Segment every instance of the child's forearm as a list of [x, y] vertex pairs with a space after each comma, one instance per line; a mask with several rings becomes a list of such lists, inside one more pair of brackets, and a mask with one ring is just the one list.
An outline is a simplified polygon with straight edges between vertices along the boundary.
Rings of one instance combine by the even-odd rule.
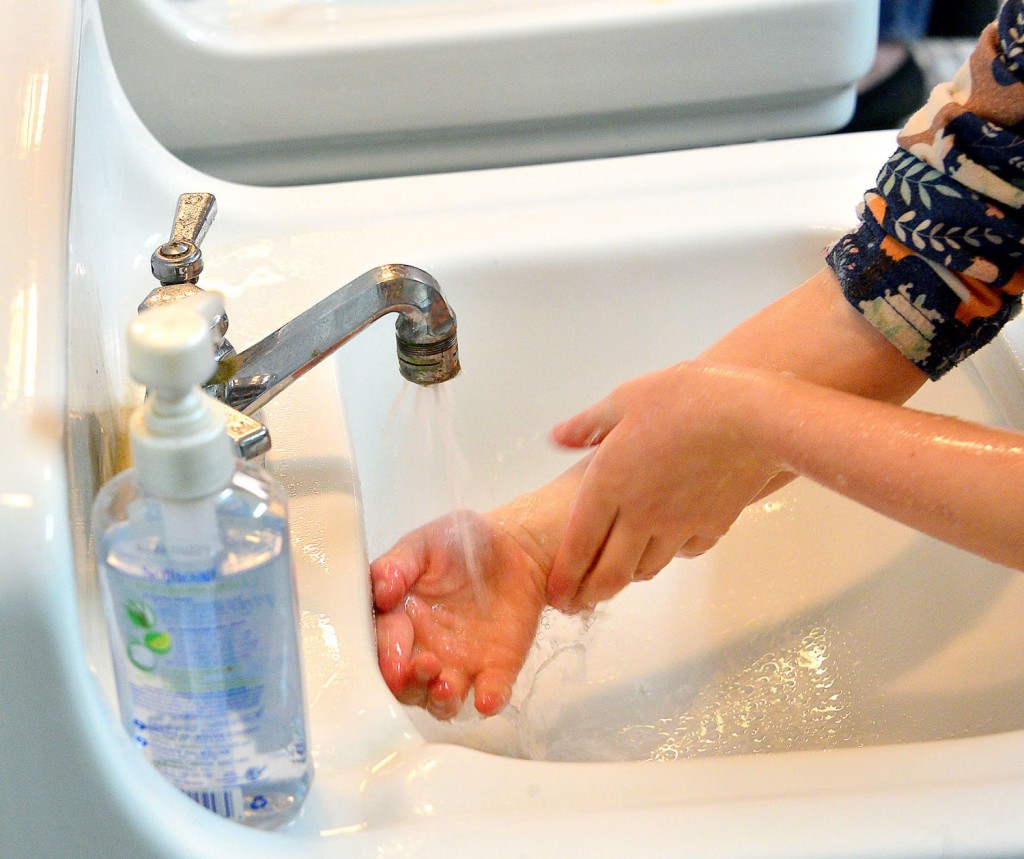
[[700, 360], [728, 365], [789, 373], [816, 384], [889, 402], [905, 402], [926, 380], [926, 375], [907, 359], [854, 309], [845, 298], [831, 269], [823, 267], [818, 273], [729, 332], [701, 354]]
[[[858, 314], [843, 297], [830, 269], [825, 268], [809, 280], [720, 339], [701, 356], [701, 361], [716, 362], [759, 371], [790, 374], [821, 386], [897, 403], [905, 400], [921, 386], [926, 377]], [[591, 458], [587, 457], [543, 487], [514, 500], [491, 513], [490, 518], [511, 535], [528, 551], [541, 569], [550, 571], [568, 525], [572, 504]], [[785, 484], [793, 475], [771, 472], [771, 463], [766, 460], [766, 483], [762, 495]], [[722, 468], [728, 470], [732, 464], [723, 461]]]
[[[697, 362], [684, 371], [689, 380], [683, 408], [692, 411], [689, 420], [727, 432], [747, 456], [752, 452], [778, 471], [803, 475], [881, 513], [945, 541], [1009, 566], [1024, 569], [1024, 530], [1020, 527], [1018, 510], [1024, 509], [1024, 436], [838, 391], [783, 374]], [[571, 505], [591, 457], [587, 456], [546, 485], [493, 511], [489, 516], [527, 551], [545, 574], [550, 571], [567, 526]]]
[[[718, 340], [701, 356], [702, 360], [793, 375], [820, 385], [899, 403], [914, 394], [926, 377], [858, 314], [843, 297], [830, 269], [824, 268], [813, 277]], [[519, 541], [542, 569], [549, 570], [567, 526], [570, 506], [590, 459], [589, 455], [547, 484], [494, 510], [489, 516]], [[766, 486], [765, 494], [785, 484], [792, 476], [781, 473]]]
[[1024, 435], [852, 396], [783, 378], [769, 383], [747, 401], [747, 427], [757, 433], [768, 451], [784, 468], [807, 477], [881, 513], [945, 541], [1016, 569], [1024, 569], [1024, 531], [1019, 520], [1024, 504]]
[[[805, 282], [730, 331], [701, 354], [700, 360], [742, 367], [788, 373], [816, 384], [870, 398], [896, 403], [903, 403], [926, 382], [926, 375], [905, 357], [852, 307], [843, 295], [833, 272], [826, 266]], [[767, 495], [792, 481], [793, 474], [780, 473], [767, 484], [759, 497]]]

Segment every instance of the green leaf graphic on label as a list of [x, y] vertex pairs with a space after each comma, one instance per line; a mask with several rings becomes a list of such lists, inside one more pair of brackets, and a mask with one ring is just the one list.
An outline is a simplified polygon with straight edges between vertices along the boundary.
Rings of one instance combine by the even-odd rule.
[[162, 655], [167, 653], [171, 650], [172, 642], [170, 635], [166, 632], [154, 631], [146, 634], [144, 640], [147, 647], [156, 654]]
[[130, 621], [137, 627], [145, 629], [151, 628], [156, 623], [156, 617], [153, 609], [144, 602], [140, 600], [130, 600], [125, 605], [125, 610]]
[[128, 645], [127, 652], [129, 659], [135, 666], [141, 670], [149, 672], [155, 668], [156, 662], [156, 655], [140, 642], [133, 642]]

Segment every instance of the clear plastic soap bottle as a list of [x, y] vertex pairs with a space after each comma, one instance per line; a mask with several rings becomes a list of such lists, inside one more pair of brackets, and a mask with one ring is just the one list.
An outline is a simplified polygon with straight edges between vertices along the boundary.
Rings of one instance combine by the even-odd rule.
[[215, 369], [208, 317], [217, 298], [207, 295], [141, 313], [130, 326], [128, 344], [129, 371], [149, 392], [146, 402], [131, 418], [132, 468], [115, 477], [99, 492], [94, 509], [95, 544], [123, 724], [145, 756], [179, 789], [213, 812], [251, 826], [273, 828], [294, 817], [310, 788], [313, 771], [307, 741], [300, 668], [297, 612], [283, 489], [263, 470], [239, 462], [226, 431], [222, 409], [200, 389]]

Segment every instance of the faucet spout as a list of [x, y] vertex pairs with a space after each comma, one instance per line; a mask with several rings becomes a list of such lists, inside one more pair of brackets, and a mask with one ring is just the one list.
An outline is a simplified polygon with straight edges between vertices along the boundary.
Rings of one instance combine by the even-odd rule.
[[424, 271], [409, 265], [385, 265], [373, 269], [339, 289], [243, 352], [224, 357], [214, 381], [221, 388], [223, 402], [249, 416], [378, 318], [397, 311], [396, 334], [400, 372], [407, 379], [421, 385], [430, 385], [454, 378], [460, 370], [455, 316], [443, 297], [435, 279]]
[[[392, 311], [399, 313], [396, 328], [399, 369], [404, 377], [420, 385], [431, 385], [454, 378], [460, 371], [455, 318], [432, 275], [408, 265], [386, 265], [377, 267], [338, 290], [239, 355], [225, 338], [228, 322], [222, 303], [205, 304], [218, 369], [204, 389], [223, 404], [228, 433], [234, 440], [240, 456], [249, 459], [263, 454], [271, 447], [269, 429], [252, 415], [288, 386], [378, 318]], [[139, 307], [140, 312], [154, 306], [204, 294], [197, 282], [204, 265], [199, 247], [217, 213], [216, 199], [209, 193], [180, 194], [169, 240], [152, 254], [151, 269], [160, 283]]]

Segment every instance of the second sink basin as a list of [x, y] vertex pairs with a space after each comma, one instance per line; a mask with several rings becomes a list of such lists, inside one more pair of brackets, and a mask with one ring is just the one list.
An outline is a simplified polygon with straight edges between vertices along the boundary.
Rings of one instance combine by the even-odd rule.
[[843, 125], [853, 111], [855, 83], [871, 64], [877, 32], [877, 0], [487, 0], [379, 0], [375, 2], [318, 2], [199, 0], [102, 0], [104, 25], [119, 78], [136, 111], [158, 140], [183, 160], [212, 175], [260, 185], [430, 172], [651, 151], [824, 132]]

